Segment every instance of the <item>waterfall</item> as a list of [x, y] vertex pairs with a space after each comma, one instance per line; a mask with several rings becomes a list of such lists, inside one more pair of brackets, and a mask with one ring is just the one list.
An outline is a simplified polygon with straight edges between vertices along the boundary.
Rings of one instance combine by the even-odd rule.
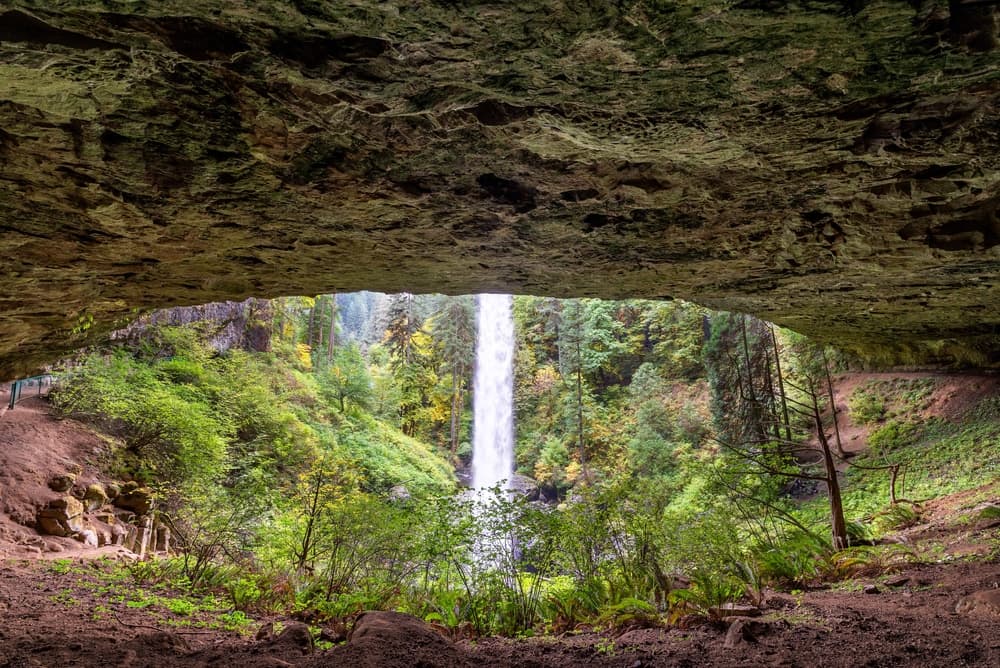
[[505, 480], [507, 488], [513, 472], [513, 370], [514, 332], [511, 295], [480, 294], [477, 301], [477, 334], [473, 400], [474, 404], [472, 479], [474, 489], [490, 488]]

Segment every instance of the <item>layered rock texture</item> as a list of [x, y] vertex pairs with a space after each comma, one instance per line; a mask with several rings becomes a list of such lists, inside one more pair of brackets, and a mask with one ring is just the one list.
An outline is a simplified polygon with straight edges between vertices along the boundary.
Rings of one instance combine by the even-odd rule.
[[134, 309], [278, 295], [357, 290], [466, 292], [499, 290], [560, 296], [681, 297], [757, 315], [871, 353], [990, 362], [1000, 322], [1000, 118], [996, 12], [989, 0], [832, 2], [634, 0], [390, 1], [29, 0], [0, 3], [0, 258], [5, 279], [0, 302], [0, 376], [25, 371], [130, 317]]

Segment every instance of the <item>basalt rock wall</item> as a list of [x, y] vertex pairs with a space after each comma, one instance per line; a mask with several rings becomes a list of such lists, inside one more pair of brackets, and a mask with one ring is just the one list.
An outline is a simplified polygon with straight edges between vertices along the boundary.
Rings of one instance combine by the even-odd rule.
[[996, 11], [990, 2], [807, 2], [646, 0], [394, 1], [23, 0], [0, 5], [0, 376], [25, 371], [121, 323], [139, 308], [360, 289], [449, 292], [505, 291], [563, 296], [682, 297], [720, 308], [745, 311], [884, 359], [998, 361], [994, 353], [1000, 316], [1000, 125]]

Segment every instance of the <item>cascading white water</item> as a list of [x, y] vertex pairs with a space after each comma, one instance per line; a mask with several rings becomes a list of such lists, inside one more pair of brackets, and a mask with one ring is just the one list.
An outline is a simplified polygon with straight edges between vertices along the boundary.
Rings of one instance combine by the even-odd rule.
[[504, 489], [508, 488], [513, 471], [513, 373], [514, 331], [511, 295], [480, 294], [477, 301], [477, 335], [473, 401], [474, 405], [472, 483], [474, 489], [490, 488], [504, 481]]

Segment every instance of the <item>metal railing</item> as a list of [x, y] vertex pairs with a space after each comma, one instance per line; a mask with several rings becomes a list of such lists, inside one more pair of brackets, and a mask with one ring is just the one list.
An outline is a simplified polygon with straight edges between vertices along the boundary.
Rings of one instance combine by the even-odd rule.
[[51, 387], [55, 380], [54, 376], [50, 374], [45, 374], [13, 381], [11, 385], [8, 409], [14, 409], [15, 405], [24, 395], [24, 388], [37, 387], [36, 396], [41, 396], [43, 387]]

